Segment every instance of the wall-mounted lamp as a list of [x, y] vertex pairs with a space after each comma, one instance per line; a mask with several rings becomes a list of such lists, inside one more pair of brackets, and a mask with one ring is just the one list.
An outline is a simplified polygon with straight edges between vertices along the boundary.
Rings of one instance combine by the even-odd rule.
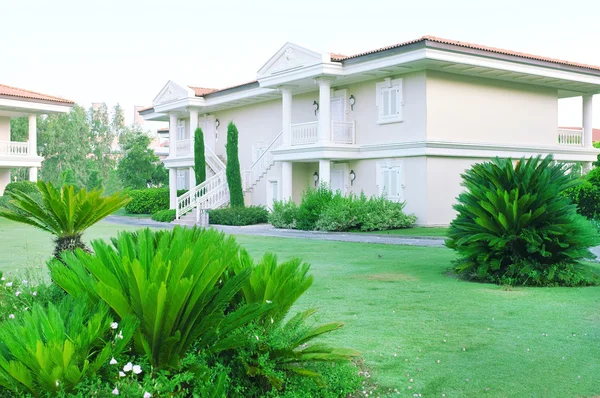
[[220, 123], [219, 119], [216, 119], [215, 122], [215, 126], [218, 130], [219, 125], [220, 127]]
[[317, 101], [315, 100], [313, 103], [313, 108], [316, 116], [318, 109], [319, 111], [319, 105]]
[[313, 177], [315, 188], [318, 185], [319, 177], [318, 173], [316, 172], [314, 172]]
[[352, 186], [354, 181], [356, 177], [355, 171], [351, 170], [349, 175], [351, 184]]
[[351, 106], [351, 107], [352, 112], [356, 101], [354, 96], [352, 94], [349, 99], [349, 102]]

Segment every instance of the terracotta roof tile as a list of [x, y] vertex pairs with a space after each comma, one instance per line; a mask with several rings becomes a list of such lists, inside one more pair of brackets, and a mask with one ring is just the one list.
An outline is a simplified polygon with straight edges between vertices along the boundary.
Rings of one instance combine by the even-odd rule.
[[190, 88], [195, 92], [195, 96], [200, 97], [204, 96], [204, 95], [212, 93], [219, 90], [211, 88], [196, 87], [194, 86], [187, 86]]
[[508, 50], [465, 42], [440, 38], [427, 35], [417, 39], [376, 49], [342, 58], [336, 59], [336, 61], [342, 61], [380, 52], [424, 41], [429, 41], [442, 44], [446, 44], [495, 53], [514, 56], [523, 58], [548, 62], [596, 70], [600, 70], [600, 66], [589, 65], [563, 60], [546, 57]]
[[74, 101], [67, 100], [62, 98], [39, 93], [10, 86], [6, 85], [0, 84], [0, 96], [4, 96], [46, 101], [59, 103], [64, 104], [74, 105]]

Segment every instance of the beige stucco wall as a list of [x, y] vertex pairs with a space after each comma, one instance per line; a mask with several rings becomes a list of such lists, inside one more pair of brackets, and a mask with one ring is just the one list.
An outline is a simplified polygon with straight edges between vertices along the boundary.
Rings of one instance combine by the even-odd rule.
[[517, 144], [548, 146], [557, 145], [558, 98], [556, 90], [552, 89], [523, 84], [505, 82], [489, 79], [474, 78], [427, 70], [427, 140], [458, 141], [474, 143], [501, 143], [513, 145]]
[[10, 141], [10, 117], [0, 117], [0, 141]]

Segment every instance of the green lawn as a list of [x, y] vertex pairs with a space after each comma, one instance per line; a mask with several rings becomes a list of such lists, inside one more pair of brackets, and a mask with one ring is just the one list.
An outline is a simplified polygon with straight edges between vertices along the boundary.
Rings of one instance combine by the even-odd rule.
[[427, 237], [445, 237], [447, 233], [448, 229], [447, 227], [412, 227], [414, 228], [399, 229], [383, 231], [379, 231], [359, 232], [365, 234], [388, 235], [408, 236]]
[[[521, 288], [506, 290], [495, 285], [470, 283], [444, 276], [454, 256], [449, 249], [382, 245], [293, 239], [239, 236], [238, 241], [254, 255], [259, 256], [266, 251], [277, 252], [282, 259], [298, 256], [311, 263], [315, 284], [299, 302], [297, 310], [314, 306], [319, 308], [318, 321], [340, 320], [347, 325], [327, 338], [362, 351], [365, 364], [379, 388], [373, 393], [398, 389], [401, 396], [450, 397], [590, 397], [600, 395], [600, 288]], [[51, 241], [44, 233], [0, 219], [0, 270], [16, 269], [22, 266], [40, 266], [51, 251]], [[123, 227], [102, 223], [87, 233], [87, 238], [108, 237]]]

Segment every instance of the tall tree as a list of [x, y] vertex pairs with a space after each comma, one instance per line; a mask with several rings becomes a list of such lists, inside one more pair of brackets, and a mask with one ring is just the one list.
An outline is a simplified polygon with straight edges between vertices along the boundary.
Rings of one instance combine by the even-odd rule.
[[231, 207], [244, 207], [244, 201], [238, 150], [238, 131], [234, 123], [230, 121], [227, 131], [227, 138], [226, 151], [227, 155], [226, 176], [230, 194], [230, 201]]
[[204, 141], [203, 132], [201, 128], [197, 128], [195, 132], [194, 141], [194, 169], [196, 180], [196, 184], [200, 184], [206, 180], [206, 169], [205, 148]]
[[108, 107], [104, 102], [99, 106], [90, 108], [89, 113], [90, 132], [91, 136], [90, 141], [93, 161], [90, 165], [90, 171], [92, 170], [99, 173], [100, 179], [106, 181], [111, 170], [115, 168], [116, 162], [114, 158], [111, 154], [112, 145], [117, 135], [110, 118]]
[[44, 158], [40, 172], [40, 178], [57, 186], [61, 185], [61, 175], [63, 171], [72, 170], [74, 174], [74, 179], [78, 186], [85, 186], [87, 181], [87, 174], [89, 163], [89, 155], [91, 151], [90, 134], [90, 128], [86, 112], [82, 107], [75, 105], [68, 114], [53, 114], [43, 119], [38, 118], [38, 142], [40, 146], [40, 151]]
[[150, 185], [159, 186], [165, 183], [167, 173], [163, 171], [164, 167], [155, 153], [149, 146], [151, 141], [148, 135], [136, 128], [132, 129], [125, 128], [120, 137], [120, 143], [124, 154], [118, 164], [117, 173], [123, 187], [127, 188], [140, 189], [146, 188]]

